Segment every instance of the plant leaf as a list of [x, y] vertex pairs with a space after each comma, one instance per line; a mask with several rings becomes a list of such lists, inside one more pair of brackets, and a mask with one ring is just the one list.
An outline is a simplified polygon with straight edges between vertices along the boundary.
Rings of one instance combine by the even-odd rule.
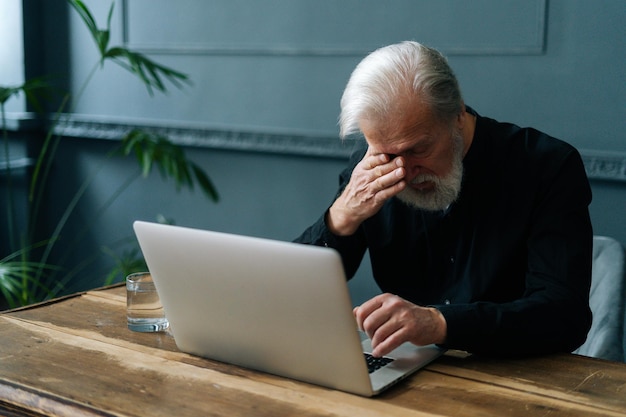
[[154, 89], [165, 92], [166, 88], [163, 80], [166, 79], [180, 89], [183, 83], [189, 83], [188, 75], [157, 63], [142, 54], [127, 49], [122, 47], [113, 47], [106, 52], [105, 58], [113, 59], [116, 63], [139, 77], [151, 95]]
[[59, 270], [59, 267], [52, 265], [20, 260], [16, 261], [8, 261], [7, 258], [12, 258], [19, 257], [22, 251], [18, 251], [1, 260], [0, 261], [0, 291], [6, 300], [10, 308], [28, 304], [40, 300], [40, 294], [50, 297], [55, 295], [51, 290], [35, 278], [41, 269], [50, 271]]
[[110, 28], [114, 7], [114, 3], [111, 4], [107, 18], [106, 29], [102, 30], [98, 28], [96, 21], [92, 14], [82, 0], [68, 0], [73, 7], [77, 12], [89, 30], [99, 50], [102, 63], [108, 59], [112, 59], [116, 63], [137, 76], [143, 83], [151, 96], [154, 89], [164, 93], [166, 90], [163, 80], [166, 79], [180, 89], [184, 83], [189, 83], [188, 76], [182, 73], [165, 66], [156, 63], [145, 56], [123, 47], [113, 47], [109, 49], [108, 45], [110, 40]]
[[147, 177], [153, 166], [157, 166], [161, 175], [165, 179], [174, 179], [177, 190], [186, 187], [193, 191], [196, 183], [212, 201], [218, 201], [218, 194], [213, 184], [206, 173], [198, 165], [187, 159], [182, 147], [173, 143], [166, 137], [149, 132], [136, 129], [130, 132], [123, 138], [118, 153], [127, 157], [133, 149], [142, 170], [142, 176]]
[[20, 90], [19, 88], [13, 87], [4, 87], [0, 86], [0, 104], [4, 104], [5, 103], [13, 96], [19, 94]]
[[24, 93], [27, 99], [38, 110], [42, 110], [39, 102], [39, 98], [44, 96], [47, 91], [51, 89], [50, 84], [46, 81], [44, 77], [40, 77], [29, 80], [18, 86], [8, 86], [6, 87], [0, 86], [0, 105], [5, 104], [11, 97], [19, 95], [20, 93]]
[[80, 0], [68, 0], [77, 12], [87, 27], [92, 37], [98, 48], [101, 57], [101, 61], [104, 61], [106, 54], [110, 37], [110, 24], [115, 3], [112, 3], [108, 13], [107, 26], [106, 30], [100, 30], [92, 14], [85, 4]]
[[203, 191], [209, 198], [215, 202], [219, 201], [219, 195], [213, 183], [202, 169], [194, 163], [191, 163], [191, 167], [195, 175], [197, 181]]
[[91, 34], [97, 45], [99, 45], [97, 40], [99, 36], [98, 33], [99, 31], [97, 25], [93, 16], [89, 10], [84, 3], [80, 0], [68, 0], [71, 6], [73, 6], [89, 30]]
[[147, 266], [138, 248], [133, 248], [123, 252], [121, 256], [118, 256], [113, 250], [108, 247], [103, 247], [102, 251], [112, 257], [115, 263], [115, 267], [108, 273], [104, 280], [104, 285], [109, 285], [115, 282], [117, 277], [123, 280], [125, 276], [135, 272], [145, 271], [148, 270]]

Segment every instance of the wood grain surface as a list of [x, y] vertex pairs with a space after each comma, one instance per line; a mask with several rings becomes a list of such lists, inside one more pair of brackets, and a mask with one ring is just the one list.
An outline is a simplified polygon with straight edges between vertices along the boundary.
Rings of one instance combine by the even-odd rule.
[[181, 353], [169, 333], [134, 333], [126, 328], [124, 286], [115, 286], [0, 314], [0, 413], [10, 416], [54, 415], [59, 416], [325, 416], [497, 416], [559, 415], [576, 416], [626, 416], [626, 365], [568, 354], [519, 359], [484, 358], [451, 352], [396, 386], [374, 398], [365, 398]]

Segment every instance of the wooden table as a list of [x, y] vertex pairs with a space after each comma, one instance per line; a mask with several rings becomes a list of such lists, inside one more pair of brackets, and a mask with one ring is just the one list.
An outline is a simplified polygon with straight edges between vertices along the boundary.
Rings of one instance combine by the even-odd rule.
[[626, 364], [616, 363], [564, 354], [519, 360], [494, 359], [448, 354], [380, 396], [369, 399], [265, 374], [181, 353], [168, 333], [135, 333], [127, 330], [125, 320], [125, 289], [119, 286], [83, 293], [46, 303], [0, 314], [0, 414], [11, 416], [25, 415], [86, 416], [349, 416], [527, 416], [550, 415], [585, 416], [626, 416]]

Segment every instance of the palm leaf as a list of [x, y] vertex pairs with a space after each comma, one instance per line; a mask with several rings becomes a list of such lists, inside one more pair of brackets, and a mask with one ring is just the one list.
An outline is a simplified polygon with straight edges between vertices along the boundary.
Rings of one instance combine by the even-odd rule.
[[47, 92], [52, 88], [43, 76], [25, 81], [22, 85], [6, 87], [0, 86], [0, 105], [4, 105], [11, 97], [16, 96], [22, 93], [26, 96], [27, 100], [39, 111], [41, 111], [40, 98], [45, 96]]
[[4, 104], [5, 103], [13, 96], [19, 94], [20, 90], [19, 88], [15, 87], [4, 87], [0, 86], [0, 104]]
[[84, 3], [80, 0], [68, 0], [81, 17], [98, 47], [100, 54], [100, 60], [102, 64], [109, 58], [125, 69], [139, 77], [146, 87], [151, 96], [154, 89], [164, 93], [167, 90], [163, 81], [166, 79], [180, 89], [184, 83], [189, 83], [188, 76], [182, 73], [165, 66], [158, 64], [145, 56], [141, 54], [120, 46], [109, 48], [110, 31], [114, 2], [110, 7], [107, 19], [107, 25], [105, 30], [99, 29], [93, 16]]
[[89, 10], [84, 3], [80, 0], [68, 0], [71, 6], [73, 6], [91, 33], [94, 38], [97, 36], [98, 29], [97, 25], [93, 16]]
[[135, 52], [122, 47], [113, 47], [107, 51], [104, 57], [112, 60], [130, 72], [138, 76], [147, 88], [151, 95], [155, 89], [161, 92], [167, 91], [163, 80], [167, 80], [177, 87], [182, 88], [183, 83], [190, 83], [188, 76], [183, 73], [157, 63], [140, 53]]
[[101, 56], [105, 56], [108, 45], [110, 34], [110, 23], [114, 5], [112, 2], [109, 12], [106, 30], [100, 30], [92, 14], [85, 4], [80, 0], [68, 0], [70, 4], [77, 12], [85, 24], [92, 36], [100, 52]]
[[215, 201], [219, 201], [219, 196], [214, 185], [210, 179], [203, 170], [194, 163], [191, 163], [191, 167], [195, 175], [197, 181], [203, 191], [211, 200]]
[[36, 278], [42, 268], [49, 271], [60, 270], [57, 266], [19, 260], [17, 261], [6, 261], [2, 260], [0, 263], [0, 291], [6, 300], [10, 308], [28, 304], [46, 298], [51, 298], [57, 295]]
[[147, 177], [150, 173], [153, 166], [157, 166], [157, 168], [164, 179], [173, 179], [178, 190], [184, 187], [193, 190], [196, 182], [206, 195], [214, 201], [219, 199], [216, 189], [205, 172], [201, 168], [186, 157], [183, 148], [173, 143], [165, 137], [153, 133], [135, 129], [128, 133], [122, 140], [119, 151], [124, 157], [133, 152], [142, 170], [142, 176]]
[[122, 279], [126, 276], [132, 273], [137, 272], [147, 271], [147, 266], [137, 247], [123, 252], [121, 256], [118, 256], [113, 250], [108, 247], [103, 247], [102, 251], [110, 256], [114, 259], [115, 266], [105, 278], [104, 285], [110, 285], [120, 278]]

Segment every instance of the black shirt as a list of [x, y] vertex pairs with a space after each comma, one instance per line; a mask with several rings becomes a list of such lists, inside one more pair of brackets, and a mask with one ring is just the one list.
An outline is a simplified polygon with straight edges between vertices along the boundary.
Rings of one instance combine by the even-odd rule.
[[[358, 268], [365, 251], [369, 250], [374, 278], [383, 292], [396, 294], [416, 304], [436, 306], [447, 320], [447, 347], [474, 352], [505, 355], [531, 354], [558, 351], [571, 351], [584, 342], [591, 320], [588, 300], [591, 272], [592, 232], [588, 210], [591, 199], [591, 191], [579, 153], [571, 146], [536, 130], [499, 122], [478, 115], [473, 142], [463, 161], [464, 171], [461, 193], [457, 201], [443, 212], [429, 212], [411, 208], [396, 198], [389, 199], [378, 213], [364, 222], [353, 236], [345, 237], [334, 236], [326, 227], [324, 215], [295, 241], [333, 247], [341, 254], [347, 276], [351, 278]], [[348, 168], [340, 175], [340, 191], [346, 185], [355, 166], [366, 152], [365, 146], [352, 156]]]

